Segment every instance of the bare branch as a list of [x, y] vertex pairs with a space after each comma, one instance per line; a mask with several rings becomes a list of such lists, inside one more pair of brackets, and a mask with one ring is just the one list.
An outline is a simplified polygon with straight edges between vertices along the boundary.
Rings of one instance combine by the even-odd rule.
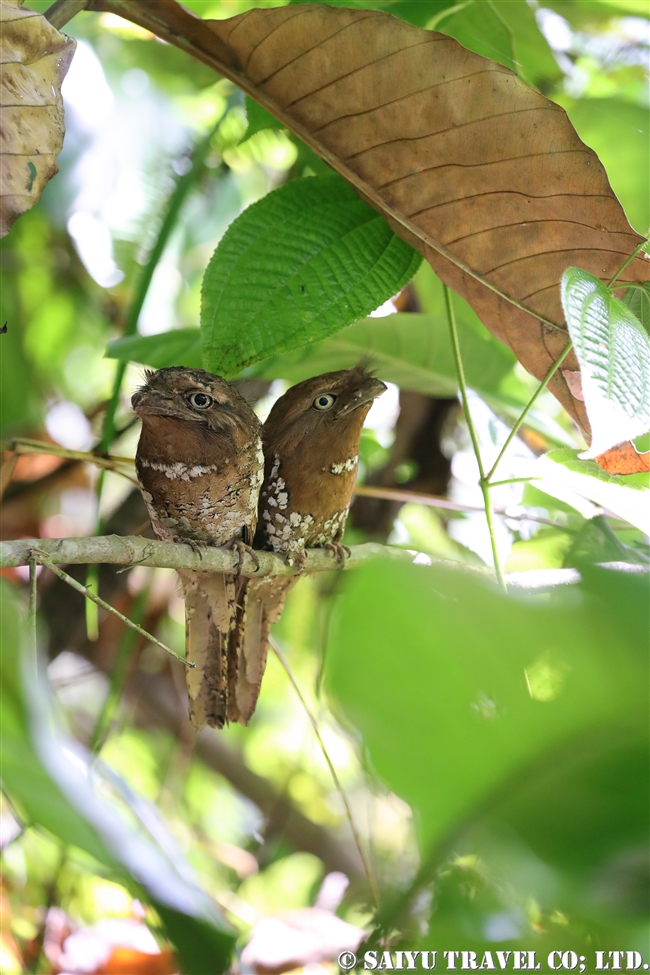
[[[58, 539], [24, 539], [0, 542], [0, 567], [4, 568], [28, 564], [35, 548], [54, 564], [98, 564], [141, 565], [155, 567], [231, 573], [237, 571], [239, 556], [229, 548], [203, 547], [197, 552], [188, 545], [168, 543], [135, 536], [109, 535]], [[345, 568], [353, 568], [377, 558], [396, 560], [413, 563], [416, 553], [373, 543], [352, 546]], [[240, 573], [245, 576], [286, 576], [299, 574], [303, 571], [295, 565], [289, 567], [280, 556], [273, 553], [259, 551], [258, 556], [261, 567], [257, 570], [252, 558], [246, 554]], [[338, 568], [339, 564], [334, 554], [324, 549], [308, 550], [304, 572], [320, 572]], [[449, 562], [454, 566], [461, 563]]]

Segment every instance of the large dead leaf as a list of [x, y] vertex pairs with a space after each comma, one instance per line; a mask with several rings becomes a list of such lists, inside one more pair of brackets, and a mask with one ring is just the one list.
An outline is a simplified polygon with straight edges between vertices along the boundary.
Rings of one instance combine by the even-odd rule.
[[[416, 27], [381, 12], [308, 3], [251, 11], [224, 21], [201, 21], [170, 0], [141, 5], [129, 0], [92, 0], [91, 7], [122, 13], [207, 62], [235, 82], [326, 159], [369, 202], [386, 216], [396, 232], [424, 254], [441, 278], [470, 302], [486, 326], [512, 349], [526, 369], [541, 380], [568, 341], [560, 300], [560, 279], [567, 266], [576, 265], [607, 281], [641, 240], [629, 224], [595, 153], [580, 141], [564, 110], [527, 86], [508, 68], [468, 51], [450, 36]], [[549, 386], [571, 415], [589, 429], [583, 403], [573, 397], [562, 374], [556, 374]], [[621, 277], [622, 281], [646, 281], [650, 276], [650, 263], [637, 256]], [[577, 369], [575, 357], [566, 362], [568, 371]]]
[[44, 17], [29, 9], [24, 9], [17, 3], [0, 0], [0, 236], [6, 235], [17, 217], [31, 207], [39, 198], [46, 183], [58, 170], [56, 159], [62, 147], [64, 132], [61, 84], [66, 74], [77, 42], [55, 30]]

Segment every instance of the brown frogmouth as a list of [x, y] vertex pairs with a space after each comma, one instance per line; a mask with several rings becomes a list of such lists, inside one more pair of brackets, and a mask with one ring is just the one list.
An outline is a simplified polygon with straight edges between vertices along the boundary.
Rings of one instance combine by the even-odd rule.
[[[345, 558], [341, 541], [357, 475], [359, 442], [364, 421], [374, 399], [386, 390], [386, 386], [360, 365], [352, 369], [325, 374], [302, 382], [289, 389], [273, 406], [262, 432], [265, 469], [260, 498], [255, 548], [276, 551], [290, 563], [305, 564], [305, 548], [328, 547], [338, 559]], [[247, 723], [255, 707], [265, 666], [270, 625], [279, 619], [286, 596], [299, 577], [248, 579], [241, 597], [235, 641], [238, 646], [238, 673], [236, 700], [241, 723]]]
[[[189, 543], [200, 551], [201, 545], [238, 546], [240, 550], [251, 545], [256, 529], [258, 498], [263, 475], [263, 459], [259, 420], [249, 405], [233, 386], [221, 378], [202, 370], [176, 367], [145, 372], [146, 382], [132, 397], [132, 407], [142, 420], [142, 429], [136, 455], [137, 475], [155, 534], [160, 540]], [[235, 702], [237, 652], [228, 652], [236, 619], [238, 589], [245, 584], [233, 575], [179, 569], [186, 605], [186, 657], [197, 666], [186, 670], [190, 717], [197, 730], [206, 725], [221, 727], [240, 713]]]

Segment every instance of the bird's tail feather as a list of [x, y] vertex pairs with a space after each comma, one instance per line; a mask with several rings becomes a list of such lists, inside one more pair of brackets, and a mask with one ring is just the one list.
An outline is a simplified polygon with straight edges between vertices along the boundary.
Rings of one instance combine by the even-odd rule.
[[179, 573], [183, 586], [186, 609], [186, 659], [195, 664], [195, 668], [186, 668], [186, 677], [189, 701], [189, 714], [193, 725], [199, 730], [207, 725], [222, 728], [228, 716], [228, 686], [237, 680], [230, 663], [229, 642], [236, 615], [236, 589], [233, 577], [215, 573], [184, 571]]
[[229, 701], [229, 719], [246, 726], [255, 709], [266, 665], [270, 627], [279, 620], [287, 594], [297, 581], [297, 577], [276, 577], [257, 580], [253, 579], [243, 580], [238, 596], [236, 621], [231, 637], [229, 656], [236, 661], [236, 680]]

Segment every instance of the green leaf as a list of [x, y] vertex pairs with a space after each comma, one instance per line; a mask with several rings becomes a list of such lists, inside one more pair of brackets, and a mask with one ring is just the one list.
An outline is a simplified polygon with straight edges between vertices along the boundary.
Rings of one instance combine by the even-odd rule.
[[599, 26], [603, 23], [612, 19], [627, 16], [635, 16], [647, 19], [648, 13], [647, 0], [578, 0], [545, 0], [544, 6], [554, 10], [559, 13], [577, 28]]
[[647, 564], [647, 559], [633, 548], [622, 543], [617, 537], [604, 516], [597, 516], [585, 522], [579, 532], [575, 535], [563, 561], [563, 567], [580, 567], [585, 563], [592, 563], [621, 562]]
[[61, 728], [48, 689], [42, 677], [43, 661], [37, 663], [25, 639], [25, 626], [10, 586], [3, 581], [0, 590], [3, 613], [2, 623], [1, 686], [0, 712], [3, 749], [2, 772], [3, 788], [31, 822], [49, 830], [65, 844], [81, 848], [106, 867], [115, 880], [151, 902], [165, 923], [169, 938], [177, 947], [188, 975], [225, 971], [229, 967], [234, 941], [234, 931], [215, 908], [210, 898], [192, 879], [189, 868], [153, 804], [134, 793], [116, 773], [96, 760], [77, 742], [67, 737]]
[[492, 0], [491, 5], [510, 31], [513, 55], [518, 72], [523, 79], [544, 91], [552, 84], [561, 81], [563, 74], [546, 39], [540, 30], [536, 20], [534, 11], [526, 0]]
[[533, 479], [533, 485], [544, 492], [546, 482], [561, 485], [599, 505], [650, 535], [650, 474], [642, 473], [631, 475], [610, 475], [594, 461], [581, 459], [578, 451], [567, 448], [559, 448], [548, 453], [536, 461], [535, 468], [541, 480]]
[[245, 100], [248, 126], [242, 140], [243, 143], [258, 132], [266, 129], [281, 130], [287, 127], [266, 109], [247, 94]]
[[389, 3], [384, 9], [400, 19], [420, 27], [426, 27], [432, 19], [445, 10], [455, 5], [454, 0], [395, 0], [395, 2]]
[[408, 283], [422, 260], [419, 254], [395, 236], [385, 220], [369, 207], [338, 175], [295, 180], [273, 192], [249, 208], [231, 225], [211, 259], [204, 277], [202, 291], [201, 332], [204, 367], [228, 378], [251, 363], [322, 339], [372, 311]]
[[[526, 791], [567, 762], [574, 776], [614, 740], [634, 747], [647, 741], [647, 647], [614, 614], [607, 595], [607, 578], [625, 587], [617, 572], [608, 572], [599, 601], [576, 590], [554, 593], [536, 602], [502, 594], [474, 574], [433, 567], [374, 564], [351, 575], [339, 600], [326, 659], [326, 687], [348, 722], [361, 732], [369, 758], [380, 777], [417, 812], [422, 848], [430, 869], [444, 856], [444, 845], [452, 836], [493, 814], [521, 824]], [[572, 791], [571, 778], [564, 783], [563, 822], [551, 813], [559, 795], [546, 791], [527, 840], [535, 845], [561, 847], [575, 860], [585, 860], [584, 847], [572, 853], [576, 821], [586, 820], [592, 850], [602, 857], [625, 838], [600, 833], [600, 812], [614, 828], [629, 817], [628, 800], [647, 805], [647, 768], [640, 764], [641, 784], [632, 778], [602, 811], [582, 810], [580, 790]], [[629, 599], [635, 613], [647, 616], [647, 582], [645, 578]], [[647, 827], [635, 804], [634, 828], [643, 834]]]
[[[443, 323], [432, 315], [406, 312], [379, 318], [366, 318], [342, 330], [319, 345], [268, 360], [251, 370], [255, 375], [270, 378], [281, 377], [293, 382], [324, 372], [351, 367], [367, 356], [380, 377], [401, 387], [440, 397], [454, 397], [457, 391], [457, 381], [448, 332]], [[462, 343], [464, 337], [464, 364], [469, 383], [478, 390], [494, 391], [512, 367], [515, 357], [507, 348], [489, 335], [487, 341], [476, 341], [472, 328], [459, 322]]]
[[627, 288], [623, 296], [622, 301], [642, 324], [648, 334], [650, 335], [650, 281], [646, 283]]
[[448, 16], [441, 12], [440, 20], [432, 22], [435, 29], [454, 37], [465, 47], [483, 56], [494, 60], [515, 71], [528, 83], [546, 88], [562, 78], [562, 73], [544, 36], [537, 25], [534, 12], [525, 0], [473, 0], [458, 5], [458, 12], [450, 11]]
[[613, 296], [609, 290], [598, 278], [579, 268], [567, 268], [562, 277], [561, 288], [562, 302], [570, 334], [580, 366], [584, 399], [592, 433], [591, 446], [581, 457], [588, 459], [598, 456], [611, 447], [645, 433], [650, 429], [650, 340], [640, 323], [621, 300]]
[[[573, 99], [562, 96], [555, 99], [566, 111], [580, 138], [597, 153], [606, 170], [613, 189], [623, 206], [630, 223], [642, 234], [646, 234], [650, 225], [650, 182], [647, 177], [650, 167], [650, 125], [647, 107], [614, 98], [589, 98]], [[580, 3], [575, 5], [579, 8], [587, 4]]]
[[105, 356], [123, 361], [131, 361], [144, 364], [157, 369], [172, 366], [184, 366], [188, 368], [202, 368], [200, 340], [200, 332], [198, 328], [187, 328], [174, 330], [150, 336], [134, 335], [111, 342], [106, 349]]
[[458, 4], [458, 13], [451, 12], [448, 16], [442, 15], [439, 23], [435, 23], [435, 29], [453, 37], [465, 47], [484, 57], [488, 58], [516, 71], [517, 67], [513, 54], [511, 33], [490, 0], [471, 0], [470, 4]]

